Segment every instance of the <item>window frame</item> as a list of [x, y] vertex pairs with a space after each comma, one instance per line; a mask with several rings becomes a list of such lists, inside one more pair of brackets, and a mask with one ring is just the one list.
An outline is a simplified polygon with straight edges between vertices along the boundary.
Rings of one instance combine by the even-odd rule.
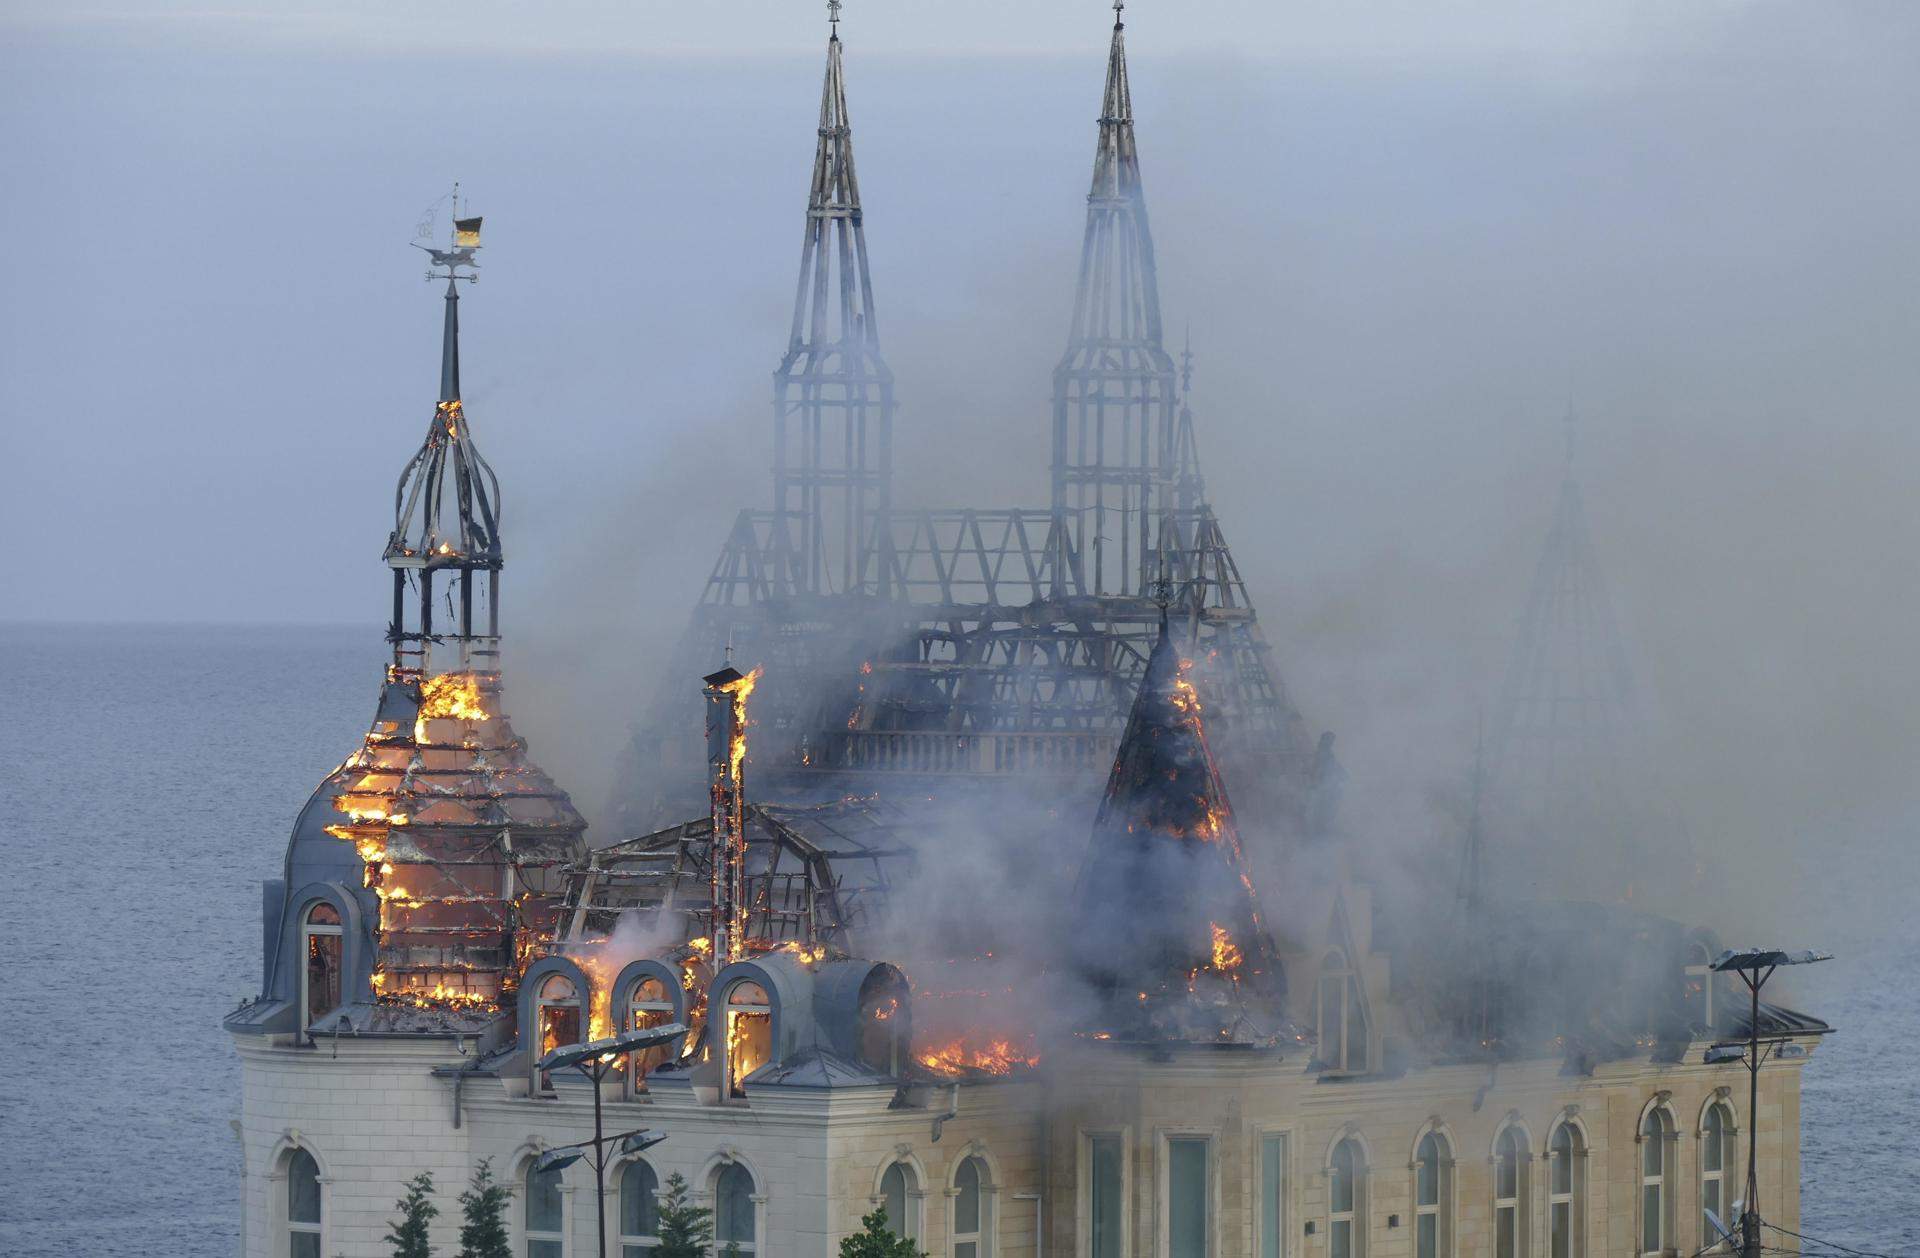
[[[952, 1163], [947, 1190], [949, 1203], [947, 1252], [950, 1258], [959, 1258], [958, 1246], [971, 1242], [975, 1245], [974, 1258], [995, 1258], [998, 1220], [997, 1198], [998, 1182], [990, 1163], [982, 1150], [976, 1146], [970, 1146]], [[975, 1163], [978, 1167], [976, 1182], [979, 1208], [976, 1231], [965, 1233], [959, 1232], [960, 1175], [968, 1163]]]
[[[1513, 1220], [1513, 1258], [1528, 1258], [1532, 1251], [1531, 1220], [1532, 1205], [1531, 1188], [1533, 1158], [1530, 1134], [1518, 1117], [1510, 1115], [1496, 1131], [1490, 1150], [1490, 1197], [1492, 1204], [1491, 1222], [1493, 1227], [1491, 1252], [1495, 1258], [1500, 1258], [1499, 1241], [1500, 1216], [1503, 1211], [1511, 1211]], [[1500, 1191], [1500, 1173], [1507, 1154], [1503, 1146], [1510, 1148], [1513, 1162], [1513, 1197], [1502, 1197]]]
[[621, 1258], [627, 1258], [627, 1249], [634, 1248], [645, 1254], [651, 1254], [659, 1245], [659, 1234], [644, 1235], [627, 1232], [625, 1227], [627, 1200], [627, 1176], [642, 1167], [653, 1176], [656, 1219], [661, 1181], [658, 1171], [645, 1157], [633, 1156], [618, 1164], [615, 1214], [613, 1224], [615, 1233], [614, 1245]]
[[[1737, 1128], [1733, 1108], [1723, 1096], [1715, 1092], [1702, 1107], [1697, 1134], [1699, 1180], [1697, 1201], [1701, 1253], [1731, 1253], [1731, 1246], [1715, 1232], [1706, 1218], [1706, 1189], [1709, 1182], [1717, 1184], [1718, 1216], [1730, 1231], [1735, 1225], [1728, 1217], [1728, 1184], [1744, 1184], [1744, 1177], [1736, 1174], [1738, 1150]], [[1711, 1171], [1707, 1165], [1709, 1116], [1718, 1116], [1720, 1168]]]
[[886, 1205], [885, 1181], [889, 1173], [898, 1168], [903, 1175], [902, 1198], [902, 1219], [889, 1219], [889, 1229], [895, 1235], [917, 1243], [924, 1234], [925, 1177], [917, 1161], [909, 1155], [897, 1153], [882, 1163], [876, 1176], [874, 1191], [869, 1198], [871, 1205], [877, 1208]]
[[[1294, 1131], [1290, 1128], [1257, 1128], [1254, 1132], [1254, 1152], [1249, 1161], [1254, 1188], [1250, 1194], [1255, 1206], [1250, 1213], [1253, 1232], [1253, 1252], [1260, 1258], [1288, 1258], [1292, 1252], [1292, 1233], [1295, 1214], [1293, 1192], [1295, 1179], [1293, 1161]], [[1272, 1224], [1268, 1223], [1268, 1186], [1266, 1172], [1270, 1142], [1277, 1146], [1279, 1153], [1276, 1165], [1278, 1170]]]
[[[1327, 1188], [1325, 1202], [1327, 1227], [1326, 1254], [1332, 1258], [1337, 1227], [1343, 1223], [1349, 1228], [1347, 1258], [1367, 1258], [1369, 1187], [1372, 1157], [1357, 1131], [1347, 1130], [1338, 1135], [1329, 1147], [1325, 1169]], [[1337, 1172], [1337, 1161], [1342, 1147], [1351, 1147], [1355, 1158], [1350, 1189], [1350, 1210], [1335, 1210], [1335, 1187]]]
[[[627, 985], [623, 1018], [627, 1030], [642, 1030], [641, 1013], [666, 1015], [661, 1020], [644, 1024], [649, 1027], [669, 1025], [679, 1018], [679, 1004], [674, 993], [658, 975], [643, 972]], [[629, 1097], [642, 1096], [647, 1090], [645, 1080], [649, 1070], [643, 1063], [658, 1053], [666, 1053], [662, 1063], [671, 1062], [678, 1054], [673, 1044], [645, 1050], [628, 1055], [626, 1063], [626, 1084]], [[639, 993], [649, 983], [659, 983], [664, 996], [660, 999], [641, 999]]]
[[[1549, 1130], [1547, 1146], [1547, 1258], [1586, 1258], [1586, 1160], [1589, 1147], [1585, 1130], [1571, 1115], [1562, 1115]], [[1554, 1209], [1555, 1205], [1566, 1205], [1568, 1221], [1568, 1247], [1565, 1255], [1555, 1255], [1552, 1248]], [[1567, 1191], [1561, 1193], [1556, 1187], [1555, 1169], [1563, 1159], [1567, 1162]], [[1562, 1131], [1568, 1136], [1566, 1153], [1562, 1153], [1557, 1147]]]
[[[280, 1172], [274, 1178], [283, 1183], [278, 1195], [279, 1224], [277, 1254], [292, 1258], [295, 1236], [315, 1236], [317, 1253], [326, 1254], [327, 1194], [327, 1177], [318, 1156], [307, 1146], [292, 1143], [279, 1158]], [[318, 1220], [295, 1220], [292, 1216], [292, 1198], [294, 1183], [294, 1166], [302, 1156], [312, 1164]]]
[[[707, 1203], [712, 1212], [714, 1236], [712, 1249], [715, 1254], [723, 1253], [729, 1244], [738, 1245], [738, 1252], [748, 1258], [762, 1252], [766, 1236], [766, 1222], [763, 1209], [765, 1198], [761, 1190], [762, 1178], [745, 1160], [736, 1156], [720, 1158], [712, 1167], [707, 1176]], [[749, 1189], [747, 1194], [748, 1214], [753, 1226], [753, 1238], [745, 1242], [720, 1236], [721, 1204], [721, 1185], [728, 1174], [737, 1171], [745, 1175]]]
[[[347, 942], [345, 930], [346, 917], [330, 899], [323, 896], [310, 899], [302, 909], [299, 918], [299, 1028], [304, 1033], [321, 1017], [340, 1008], [347, 1000]], [[313, 1013], [310, 980], [312, 941], [317, 938], [334, 938], [339, 940], [337, 975], [339, 998], [334, 1005], [318, 1014]], [[332, 912], [336, 920], [332, 923], [314, 923], [313, 917], [322, 907]]]
[[[1129, 1127], [1083, 1129], [1079, 1132], [1078, 1197], [1076, 1208], [1078, 1240], [1076, 1248], [1079, 1258], [1131, 1258], [1132, 1168], [1132, 1144]], [[1116, 1252], [1110, 1255], [1096, 1252], [1094, 1246], [1097, 1211], [1096, 1140], [1117, 1142], [1119, 1155], [1119, 1227]]]
[[[719, 1099], [722, 1104], [744, 1105], [748, 1103], [744, 1076], [740, 1079], [737, 1095], [732, 1077], [732, 1054], [729, 1044], [735, 1010], [765, 1017], [768, 1042], [768, 1062], [775, 1057], [777, 1004], [766, 979], [754, 974], [742, 973], [730, 978], [724, 985], [717, 1006], [710, 1003], [710, 1011], [717, 1007], [719, 1018], [708, 1017], [718, 1025], [716, 1058], [719, 1064], [718, 1089]], [[735, 1005], [735, 992], [748, 984], [760, 991], [762, 1004]]]
[[1173, 1251], [1172, 1223], [1173, 1205], [1172, 1161], [1174, 1144], [1188, 1142], [1202, 1144], [1204, 1155], [1204, 1183], [1202, 1204], [1203, 1238], [1201, 1254], [1205, 1258], [1212, 1258], [1219, 1250], [1219, 1209], [1218, 1136], [1214, 1131], [1186, 1129], [1171, 1129], [1158, 1132], [1156, 1166], [1156, 1188], [1158, 1252], [1171, 1258]]
[[570, 1220], [571, 1216], [571, 1188], [563, 1169], [550, 1172], [555, 1179], [555, 1192], [559, 1199], [558, 1231], [534, 1231], [529, 1216], [533, 1204], [532, 1179], [536, 1171], [538, 1156], [534, 1154], [523, 1159], [516, 1186], [521, 1200], [519, 1209], [514, 1212], [518, 1226], [513, 1230], [517, 1232], [515, 1247], [520, 1258], [532, 1258], [533, 1242], [558, 1243], [561, 1258], [569, 1258], [572, 1252]]
[[[1679, 1129], [1663, 1099], [1658, 1099], [1644, 1109], [1636, 1130], [1636, 1233], [1634, 1254], [1642, 1258], [1663, 1258], [1676, 1252], [1675, 1201], [1674, 1172]], [[1647, 1190], [1657, 1189], [1656, 1215], [1658, 1247], [1649, 1249], [1645, 1244], [1649, 1219], [1647, 1208]], [[1645, 1168], [1648, 1142], [1653, 1140], [1659, 1152], [1660, 1170], [1650, 1175]], [[1650, 1133], [1649, 1126], [1658, 1129]]]
[[[569, 972], [555, 970], [539, 975], [531, 997], [532, 1018], [528, 1058], [532, 1090], [535, 1096], [554, 1096], [555, 1089], [550, 1072], [542, 1072], [537, 1065], [545, 1051], [542, 1046], [545, 1034], [545, 1012], [549, 1009], [570, 1008], [575, 1011], [579, 1027], [576, 1033], [585, 1033], [589, 1023], [591, 1003], [591, 989], [585, 986], [581, 977]], [[549, 998], [545, 990], [557, 979], [566, 981], [574, 993], [568, 998]]]
[[[1334, 946], [1325, 951], [1315, 987], [1316, 1060], [1322, 1073], [1338, 1075], [1366, 1074], [1370, 1068], [1371, 1024], [1358, 968], [1345, 947]], [[1339, 984], [1339, 1049], [1336, 1056], [1329, 1058], [1326, 1054], [1328, 1039], [1325, 1023], [1328, 1003], [1327, 990], [1328, 983]], [[1356, 1051], [1351, 1033], [1357, 1023], [1360, 1041]]]
[[[1422, 1129], [1416, 1142], [1409, 1168], [1411, 1173], [1410, 1200], [1413, 1204], [1413, 1258], [1422, 1258], [1419, 1246], [1419, 1230], [1421, 1217], [1429, 1215], [1435, 1218], [1435, 1247], [1432, 1258], [1451, 1258], [1454, 1253], [1455, 1173], [1456, 1159], [1452, 1137], [1441, 1125], [1431, 1124]], [[1437, 1153], [1434, 1176], [1435, 1201], [1423, 1204], [1420, 1199], [1421, 1168], [1425, 1160], [1422, 1156], [1431, 1141]]]

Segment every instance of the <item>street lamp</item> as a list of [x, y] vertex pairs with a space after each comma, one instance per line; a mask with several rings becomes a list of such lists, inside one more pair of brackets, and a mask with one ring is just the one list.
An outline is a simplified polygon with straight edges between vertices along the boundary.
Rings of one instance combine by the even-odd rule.
[[[1744, 1209], [1740, 1219], [1742, 1258], [1758, 1258], [1763, 1251], [1760, 1236], [1761, 1222], [1757, 1207], [1757, 1095], [1759, 1071], [1763, 1062], [1759, 1045], [1759, 996], [1761, 988], [1779, 966], [1808, 964], [1831, 959], [1832, 954], [1809, 950], [1789, 951], [1769, 949], [1725, 950], [1710, 964], [1711, 971], [1736, 973], [1750, 990], [1750, 1026], [1745, 1046], [1730, 1041], [1709, 1046], [1703, 1058], [1708, 1065], [1744, 1059], [1750, 1076], [1747, 1172]], [[1772, 1049], [1780, 1048], [1785, 1038], [1768, 1046]]]
[[591, 1081], [594, 1117], [594, 1139], [542, 1152], [535, 1164], [536, 1172], [556, 1171], [589, 1156], [595, 1169], [599, 1258], [606, 1258], [605, 1172], [612, 1144], [619, 1143], [623, 1155], [635, 1154], [666, 1139], [665, 1134], [654, 1135], [644, 1128], [609, 1136], [603, 1135], [601, 1085], [617, 1061], [631, 1053], [682, 1039], [688, 1031], [681, 1023], [639, 1029], [583, 1043], [559, 1046], [540, 1057], [535, 1067], [542, 1074], [570, 1066], [578, 1069]]

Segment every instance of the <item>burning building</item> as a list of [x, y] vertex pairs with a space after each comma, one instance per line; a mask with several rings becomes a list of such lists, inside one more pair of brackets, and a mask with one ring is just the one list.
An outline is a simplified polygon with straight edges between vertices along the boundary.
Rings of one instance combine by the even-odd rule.
[[[1461, 903], [1370, 878], [1367, 848], [1327, 824], [1340, 772], [1285, 699], [1199, 476], [1191, 415], [1162, 341], [1120, 21], [1112, 29], [1074, 331], [1055, 377], [1052, 500], [1037, 511], [908, 511], [890, 497], [894, 381], [879, 354], [835, 7], [793, 335], [776, 380], [776, 506], [740, 516], [643, 744], [653, 767], [627, 816], [676, 808], [636, 837], [589, 851], [581, 818], [506, 720], [499, 651], [500, 495], [459, 399], [458, 282], [473, 272], [480, 220], [460, 218], [434, 272], [447, 280], [440, 399], [397, 493], [389, 660], [371, 732], [303, 809], [263, 907], [263, 988], [226, 1019], [242, 1060], [245, 1253], [262, 1258], [378, 1255], [403, 1179], [428, 1169], [449, 1199], [483, 1158], [513, 1186], [512, 1243], [529, 1258], [648, 1254], [658, 1240], [658, 1191], [677, 1172], [713, 1211], [718, 1243], [750, 1255], [830, 1255], [870, 1211], [941, 1258], [1420, 1258], [1679, 1254], [1707, 1248], [1743, 1177], [1737, 1062], [1707, 1048], [1752, 1031], [1773, 1046], [1757, 1083], [1766, 1132], [1754, 1169], [1769, 1219], [1797, 1224], [1799, 1072], [1826, 1025], [1774, 1004], [1732, 1000], [1710, 934], [1613, 905], [1524, 902], [1465, 879]], [[1032, 927], [1035, 947], [952, 946], [913, 896], [930, 859], [980, 838], [925, 805], [980, 790], [1052, 795], [1037, 858], [1065, 870], [1068, 889]], [[666, 1138], [623, 1146], [606, 1171], [542, 1160], [594, 1136], [601, 1118]], [[601, 1077], [563, 1068], [549, 1054], [584, 1041]], [[642, 1049], [615, 1051], [610, 1036], [654, 1032]], [[455, 1211], [447, 1199], [436, 1240], [450, 1248]]]

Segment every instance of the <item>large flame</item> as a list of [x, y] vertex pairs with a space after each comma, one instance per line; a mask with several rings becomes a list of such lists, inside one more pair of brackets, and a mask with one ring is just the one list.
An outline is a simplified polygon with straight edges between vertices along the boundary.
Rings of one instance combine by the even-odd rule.
[[1008, 1075], [1017, 1067], [1038, 1067], [1041, 1057], [1028, 1036], [1018, 1040], [995, 1038], [981, 1044], [970, 1043], [965, 1037], [932, 1047], [923, 1046], [915, 1051], [915, 1060], [932, 1073], [954, 1078], [972, 1070], [995, 1075]]
[[1210, 923], [1212, 960], [1212, 968], [1223, 974], [1235, 975], [1243, 963], [1243, 955], [1228, 931], [1217, 923]]

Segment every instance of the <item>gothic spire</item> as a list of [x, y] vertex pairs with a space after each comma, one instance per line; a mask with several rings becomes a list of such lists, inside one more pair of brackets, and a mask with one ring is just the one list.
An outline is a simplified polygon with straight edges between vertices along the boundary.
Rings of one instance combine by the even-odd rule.
[[1172, 502], [1177, 393], [1175, 366], [1164, 348], [1154, 252], [1139, 168], [1120, 8], [1116, 6], [1069, 340], [1055, 373], [1053, 398], [1052, 507], [1083, 570], [1081, 585], [1091, 593], [1140, 594], [1153, 579], [1160, 563], [1154, 552]]
[[[475, 280], [481, 219], [455, 217], [451, 244], [446, 250], [430, 248], [430, 279], [446, 278], [439, 396], [425, 439], [404, 468], [396, 488], [394, 525], [383, 557], [394, 574], [392, 623], [389, 630], [395, 665], [426, 671], [431, 644], [451, 638], [459, 646], [459, 659], [449, 667], [490, 667], [498, 646], [497, 591], [503, 559], [499, 531], [500, 494], [497, 478], [473, 441], [461, 397], [459, 370], [458, 282]], [[453, 624], [435, 632], [433, 598], [436, 573], [450, 572], [457, 595]], [[416, 607], [408, 608], [407, 585], [416, 587]], [[484, 625], [476, 626], [476, 612], [485, 614]]]
[[843, 73], [839, 3], [829, 4], [830, 32], [801, 259], [788, 346], [775, 375], [775, 549], [779, 580], [789, 592], [832, 593], [858, 588], [863, 579], [874, 516], [890, 507], [892, 374], [881, 357]]

